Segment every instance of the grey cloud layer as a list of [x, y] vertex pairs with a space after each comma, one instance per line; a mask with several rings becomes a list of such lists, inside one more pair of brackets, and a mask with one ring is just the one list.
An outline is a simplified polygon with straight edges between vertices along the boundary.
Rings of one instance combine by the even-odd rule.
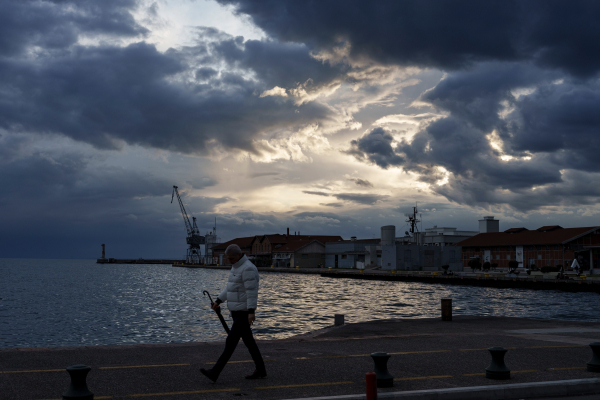
[[[303, 191], [303, 193], [314, 195], [323, 196], [327, 197], [330, 196], [337, 198], [339, 200], [354, 202], [354, 203], [366, 205], [373, 205], [380, 201], [385, 199], [390, 196], [384, 195], [373, 194], [355, 193], [329, 193], [317, 191]], [[336, 207], [340, 207], [342, 203], [326, 203], [322, 205]]]
[[[480, 65], [472, 71], [452, 74], [422, 96], [422, 100], [451, 115], [433, 122], [417, 133], [411, 141], [401, 140], [396, 142], [391, 134], [378, 127], [350, 144], [346, 152], [362, 161], [378, 165], [382, 168], [398, 167], [421, 174], [421, 180], [431, 184], [433, 189], [451, 200], [468, 205], [506, 204], [523, 211], [556, 204], [590, 204], [600, 193], [589, 186], [589, 180], [597, 180], [600, 166], [595, 150], [599, 145], [600, 119], [596, 111], [600, 105], [600, 84], [596, 81], [565, 80], [561, 83], [555, 82], [557, 75], [528, 65], [493, 63]], [[502, 152], [493, 147], [486, 136], [494, 131], [501, 140]], [[446, 177], [438, 167], [442, 167], [450, 173], [446, 185], [433, 185]], [[513, 92], [527, 87], [531, 93], [515, 97]], [[500, 156], [515, 158], [504, 162]], [[589, 188], [579, 195], [579, 187]]]
[[[291, 87], [306, 81], [316, 86], [338, 79], [341, 69], [311, 58], [308, 47], [298, 44], [284, 44], [268, 41], [244, 41], [211, 28], [199, 28], [196, 46], [160, 52], [152, 45], [140, 41], [125, 47], [105, 44], [84, 47], [77, 42], [82, 36], [109, 35], [118, 38], [142, 38], [147, 31], [136, 23], [131, 14], [139, 4], [133, 0], [97, 2], [91, 1], [19, 1], [2, 2], [0, 16], [7, 24], [0, 23], [0, 68], [0, 127], [13, 132], [57, 133], [106, 149], [120, 148], [122, 142], [186, 153], [205, 154], [217, 146], [228, 149], [240, 149], [256, 153], [260, 151], [252, 144], [255, 139], [264, 138], [331, 118], [332, 110], [316, 103], [297, 105], [292, 99], [258, 95], [276, 86]], [[37, 54], [33, 57], [26, 54], [33, 51]]]
[[[599, 180], [600, 166], [595, 149], [599, 148], [600, 108], [600, 85], [597, 79], [600, 64], [600, 3], [591, 1], [458, 1], [448, 2], [428, 0], [370, 2], [361, 0], [316, 2], [237, 0], [218, 0], [225, 4], [233, 4], [238, 12], [247, 15], [268, 34], [282, 41], [304, 43], [315, 52], [345, 52], [350, 60], [383, 64], [440, 68], [451, 73], [435, 87], [422, 95], [420, 100], [449, 115], [425, 126], [410, 140], [395, 141], [392, 131], [376, 128], [352, 142], [345, 152], [360, 160], [383, 168], [398, 167], [415, 172], [436, 191], [451, 200], [470, 205], [509, 204], [518, 210], [525, 211], [548, 205], [588, 204], [598, 199], [596, 190], [589, 188], [589, 180]], [[491, 144], [486, 136], [494, 132], [500, 140], [501, 150]], [[515, 157], [508, 163], [500, 157]]]
[[105, 0], [101, 1], [87, 0], [8, 0], [0, 3], [0, 55], [16, 55], [25, 52], [29, 46], [37, 46], [45, 50], [60, 50], [75, 44], [82, 34], [101, 34], [118, 37], [134, 37], [149, 32], [145, 28], [136, 23], [131, 13], [136, 9], [138, 4], [138, 0]]
[[106, 47], [76, 48], [45, 60], [43, 64], [34, 61], [9, 59], [0, 60], [0, 85], [3, 89], [0, 107], [0, 127], [14, 131], [52, 132], [64, 134], [78, 140], [90, 143], [100, 148], [115, 148], [119, 146], [117, 139], [129, 143], [188, 153], [206, 153], [211, 145], [218, 143], [227, 148], [235, 148], [253, 151], [252, 140], [263, 132], [326, 119], [330, 111], [314, 103], [300, 106], [271, 97], [261, 98], [256, 94], [267, 88], [238, 75], [226, 74], [210, 84], [195, 82], [177, 82], [177, 76], [191, 69], [184, 58], [175, 51], [161, 54], [151, 45], [137, 43], [124, 48]]
[[234, 4], [238, 12], [249, 15], [256, 24], [269, 34], [283, 41], [306, 43], [316, 50], [327, 50], [343, 46], [345, 41], [351, 44], [350, 57], [357, 59], [365, 57], [383, 63], [452, 69], [460, 69], [475, 62], [499, 60], [510, 61], [532, 61], [543, 66], [562, 69], [579, 76], [594, 75], [600, 67], [600, 27], [597, 23], [600, 16], [600, 3], [592, 1], [574, 1], [570, 2], [541, 0], [533, 1], [499, 0], [476, 2], [463, 0], [448, 2], [432, 0], [389, 1], [345, 0], [299, 2], [292, 0], [218, 0], [224, 4]]

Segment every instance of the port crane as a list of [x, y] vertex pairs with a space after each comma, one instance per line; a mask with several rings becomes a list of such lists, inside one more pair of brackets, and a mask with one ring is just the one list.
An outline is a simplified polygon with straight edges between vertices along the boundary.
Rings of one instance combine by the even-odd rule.
[[173, 190], [171, 204], [176, 194], [178, 200], [186, 228], [187, 234], [186, 242], [188, 246], [186, 257], [186, 263], [191, 264], [200, 264], [201, 254], [200, 245], [205, 244], [205, 237], [200, 235], [196, 222], [196, 218], [192, 216], [192, 224], [190, 220], [180, 196], [178, 192], [178, 186], [173, 186]]

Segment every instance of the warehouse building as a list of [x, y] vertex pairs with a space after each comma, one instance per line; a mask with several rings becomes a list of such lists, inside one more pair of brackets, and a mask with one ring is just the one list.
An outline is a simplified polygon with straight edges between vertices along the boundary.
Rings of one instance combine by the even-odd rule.
[[381, 266], [381, 252], [380, 239], [357, 239], [353, 237], [349, 240], [344, 240], [326, 243], [326, 247], [325, 266], [333, 268], [371, 268]]
[[508, 268], [509, 261], [513, 260], [518, 262], [520, 267], [529, 267], [533, 266], [537, 268], [560, 265], [571, 266], [574, 259], [578, 259], [578, 263], [584, 271], [593, 268], [600, 268], [600, 227], [596, 226], [590, 227], [564, 228], [556, 225], [541, 227], [535, 230], [529, 230], [523, 227], [509, 229], [502, 232], [486, 231], [456, 244], [462, 247], [462, 264], [466, 267], [471, 259], [479, 258], [482, 263], [487, 262], [494, 264], [499, 268]]

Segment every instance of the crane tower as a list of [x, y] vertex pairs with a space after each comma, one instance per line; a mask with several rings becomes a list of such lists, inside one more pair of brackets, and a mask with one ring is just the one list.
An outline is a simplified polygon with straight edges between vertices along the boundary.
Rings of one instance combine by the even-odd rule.
[[186, 257], [186, 263], [191, 264], [200, 264], [201, 258], [201, 245], [205, 243], [205, 238], [200, 235], [196, 222], [196, 218], [192, 216], [192, 224], [190, 220], [183, 203], [178, 192], [178, 187], [173, 185], [173, 190], [171, 204], [176, 194], [184, 221], [186, 226], [187, 234], [186, 242], [188, 246]]

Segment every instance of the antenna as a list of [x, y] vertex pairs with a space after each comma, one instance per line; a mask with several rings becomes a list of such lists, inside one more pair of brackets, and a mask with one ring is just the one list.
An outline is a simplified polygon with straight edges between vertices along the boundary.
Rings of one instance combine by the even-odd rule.
[[415, 206], [414, 208], [413, 206], [413, 213], [411, 214], [404, 214], [407, 218], [406, 222], [410, 225], [410, 233], [413, 233], [418, 232], [418, 225], [417, 225], [419, 221], [421, 220], [417, 218], [418, 209], [417, 211], [417, 202]]

